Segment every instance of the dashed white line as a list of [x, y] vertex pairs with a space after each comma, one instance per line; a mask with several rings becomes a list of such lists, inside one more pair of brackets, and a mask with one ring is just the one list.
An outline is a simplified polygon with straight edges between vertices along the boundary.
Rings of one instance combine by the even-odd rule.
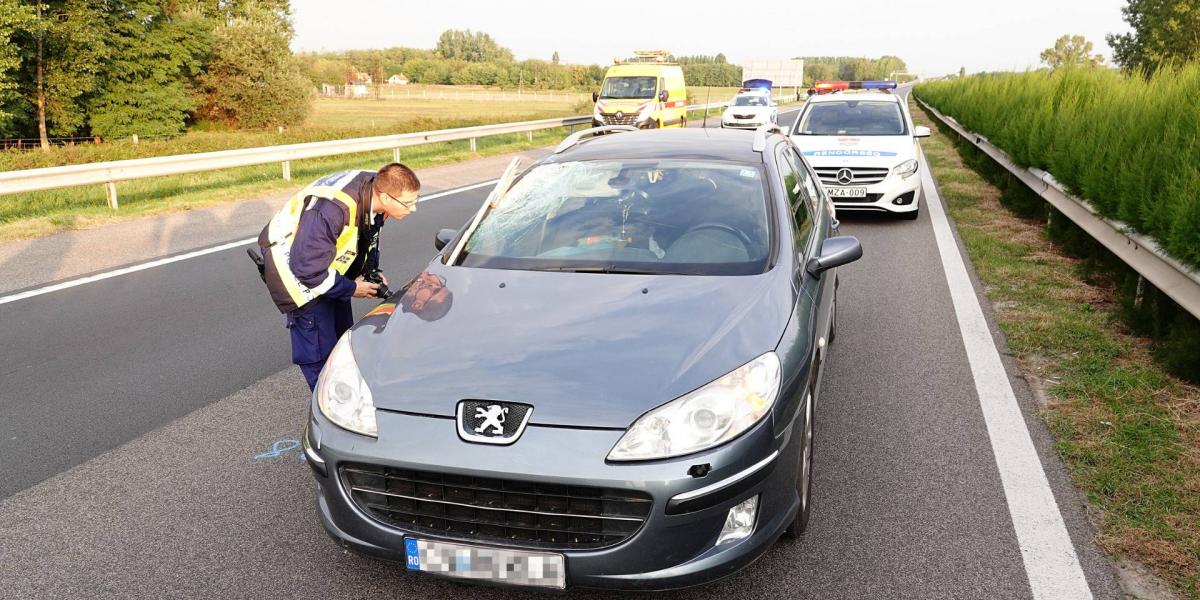
[[935, 187], [927, 163], [922, 155], [923, 167], [921, 171], [927, 207], [982, 411], [1033, 597], [1040, 600], [1092, 599], [1091, 592], [997, 350]]
[[[194, 258], [248, 245], [256, 241], [256, 236], [215, 246], [117, 269], [66, 281], [0, 297], [0, 305], [112, 278]], [[439, 192], [418, 198], [419, 203], [495, 184], [497, 179], [490, 180]]]

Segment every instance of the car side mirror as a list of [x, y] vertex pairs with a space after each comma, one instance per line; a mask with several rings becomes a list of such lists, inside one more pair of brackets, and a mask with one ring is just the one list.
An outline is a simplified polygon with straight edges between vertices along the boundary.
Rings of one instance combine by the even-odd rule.
[[435, 235], [434, 245], [437, 250], [441, 250], [454, 239], [458, 232], [456, 229], [440, 229]]
[[669, 95], [667, 90], [661, 90], [659, 93], [658, 97], [660, 101], [665, 102], [669, 99]]
[[863, 254], [861, 244], [855, 236], [838, 236], [824, 239], [818, 256], [809, 260], [806, 265], [806, 271], [814, 277], [819, 277], [822, 272], [830, 269], [848, 264], [861, 258]]
[[599, 97], [599, 93], [597, 91], [593, 91], [592, 94], [592, 99], [593, 103], [599, 102], [598, 101]]
[[932, 134], [929, 128], [925, 126], [915, 126], [913, 129], [913, 136], [917, 138], [921, 138], [928, 137]]

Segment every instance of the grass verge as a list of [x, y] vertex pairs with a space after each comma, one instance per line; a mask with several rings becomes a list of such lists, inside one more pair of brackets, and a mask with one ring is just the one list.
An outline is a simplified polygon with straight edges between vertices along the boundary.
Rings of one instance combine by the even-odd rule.
[[[274, 164], [117, 183], [120, 208], [114, 211], [108, 207], [103, 186], [87, 186], [0, 197], [0, 242], [42, 236], [65, 230], [89, 228], [118, 220], [196, 208], [270, 193], [296, 189], [329, 172], [357, 168], [373, 169], [392, 160], [391, 150], [296, 161], [291, 166], [292, 181], [282, 180], [280, 165]], [[472, 153], [466, 140], [409, 147], [402, 150], [402, 161], [411, 167], [418, 168], [531, 149], [557, 143], [570, 132], [568, 127], [535, 132], [531, 142], [525, 133], [478, 138], [477, 151]]]
[[1110, 554], [1139, 561], [1191, 599], [1200, 599], [1200, 390], [1172, 376], [1155, 360], [1149, 341], [1132, 333], [1120, 320], [1117, 284], [1085, 269], [1084, 260], [1067, 256], [1048, 238], [1046, 220], [1022, 218], [1010, 213], [1002, 202], [1004, 193], [968, 167], [951, 138], [914, 103], [913, 120], [935, 131], [922, 146], [977, 273], [995, 310], [996, 318], [1031, 385], [1047, 398], [1041, 412], [1055, 437], [1057, 449], [1070, 469], [1075, 484], [1087, 495], [1099, 533], [1098, 543]]

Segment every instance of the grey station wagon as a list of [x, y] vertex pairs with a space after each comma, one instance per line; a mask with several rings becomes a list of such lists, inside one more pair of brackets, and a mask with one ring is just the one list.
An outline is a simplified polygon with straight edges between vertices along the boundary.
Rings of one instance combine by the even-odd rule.
[[697, 129], [626, 132], [624, 127], [602, 127], [573, 134], [550, 155], [522, 172], [512, 167], [469, 224], [436, 234], [437, 254], [426, 270], [365, 317], [336, 345], [313, 396], [303, 447], [318, 482], [318, 516], [332, 537], [358, 552], [401, 561], [406, 569], [491, 583], [556, 588], [669, 589], [705, 583], [733, 573], [764, 553], [782, 534], [801, 535], [809, 520], [814, 411], [819, 395], [823, 360], [836, 331], [837, 268], [862, 256], [854, 237], [838, 237], [832, 205], [794, 144], [770, 124], [756, 131]]

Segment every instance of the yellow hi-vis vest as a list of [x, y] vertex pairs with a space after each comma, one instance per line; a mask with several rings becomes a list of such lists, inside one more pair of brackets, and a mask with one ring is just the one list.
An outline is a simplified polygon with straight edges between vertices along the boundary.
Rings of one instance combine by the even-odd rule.
[[[267, 284], [274, 296], [279, 286], [284, 290], [294, 307], [287, 307], [276, 297], [276, 302], [284, 312], [305, 305], [330, 289], [336, 282], [335, 273], [344, 276], [357, 257], [359, 236], [359, 203], [342, 189], [362, 171], [349, 171], [324, 178], [298, 192], [276, 213], [264, 231], [266, 239], [260, 238], [260, 245], [266, 241], [270, 264], [267, 269]], [[333, 259], [328, 269], [328, 276], [316, 287], [308, 288], [292, 272], [289, 263], [292, 246], [298, 229], [302, 213], [311, 208], [319, 198], [342, 203], [348, 211], [348, 223], [339, 234]]]

